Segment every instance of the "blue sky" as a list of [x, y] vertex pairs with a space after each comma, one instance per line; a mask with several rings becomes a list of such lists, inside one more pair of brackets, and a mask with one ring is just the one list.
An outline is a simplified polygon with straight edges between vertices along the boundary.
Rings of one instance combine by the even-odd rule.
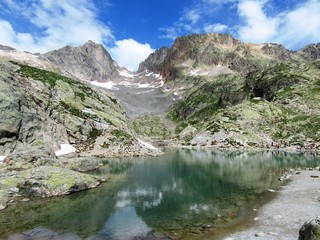
[[146, 58], [150, 53], [162, 46], [170, 47], [176, 37], [194, 33], [203, 33], [214, 32], [227, 33], [243, 41], [256, 43], [271, 42], [279, 43], [292, 50], [300, 49], [307, 44], [320, 42], [320, 0], [201, 0], [78, 0], [0, 0], [0, 44], [5, 45], [32, 52], [44, 52], [62, 47], [66, 45], [78, 46], [90, 40], [103, 44], [120, 66], [124, 66], [131, 70], [135, 70], [140, 62]]

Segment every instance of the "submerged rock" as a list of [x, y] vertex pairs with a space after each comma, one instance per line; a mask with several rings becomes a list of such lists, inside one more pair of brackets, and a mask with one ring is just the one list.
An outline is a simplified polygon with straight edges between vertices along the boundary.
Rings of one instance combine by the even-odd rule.
[[77, 235], [70, 233], [60, 233], [52, 231], [52, 230], [40, 227], [29, 230], [22, 233], [16, 234], [10, 237], [9, 239], [14, 240], [28, 240], [45, 239], [58, 240], [63, 239], [76, 240], [80, 239]]
[[312, 219], [304, 223], [299, 232], [299, 240], [313, 240], [320, 239], [320, 216], [319, 216], [314, 219]]

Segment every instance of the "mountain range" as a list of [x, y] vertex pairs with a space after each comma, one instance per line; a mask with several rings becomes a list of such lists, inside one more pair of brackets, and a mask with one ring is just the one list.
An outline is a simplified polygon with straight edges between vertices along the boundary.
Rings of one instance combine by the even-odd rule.
[[[177, 38], [170, 48], [164, 47], [154, 52], [140, 64], [137, 72], [131, 72], [116, 63], [102, 45], [90, 41], [79, 47], [69, 46], [43, 54], [34, 54], [17, 50], [8, 46], [0, 46], [0, 162], [4, 162], [9, 170], [34, 167], [43, 159], [104, 157], [148, 155], [156, 155], [161, 153], [159, 145], [190, 147], [241, 149], [261, 149], [283, 147], [293, 150], [309, 147], [319, 147], [320, 140], [320, 44], [311, 44], [298, 51], [291, 51], [278, 44], [268, 43], [258, 44], [244, 43], [228, 35], [214, 33], [201, 35], [194, 34]], [[0, 193], [0, 204], [7, 201]]]
[[[146, 60], [141, 63], [136, 73], [131, 72], [116, 63], [102, 45], [90, 41], [79, 47], [69, 46], [40, 55], [21, 51], [5, 46], [0, 46], [2, 66], [2, 84], [8, 81], [8, 77], [15, 79], [24, 79], [23, 83], [17, 83], [18, 89], [13, 89], [11, 81], [2, 87], [3, 96], [7, 95], [14, 96], [10, 103], [1, 103], [13, 114], [11, 107], [20, 102], [30, 105], [45, 91], [52, 91], [46, 96], [41, 96], [41, 102], [55, 102], [71, 104], [64, 109], [75, 108], [80, 112], [89, 109], [93, 112], [94, 107], [85, 102], [87, 98], [102, 91], [104, 96], [111, 94], [120, 100], [128, 112], [135, 107], [139, 114], [131, 114], [134, 118], [152, 111], [141, 111], [142, 106], [153, 98], [135, 90], [145, 88], [151, 92], [158, 91], [156, 99], [168, 102], [155, 114], [164, 114], [170, 106], [167, 117], [176, 124], [175, 133], [183, 144], [214, 146], [228, 145], [236, 140], [238, 146], [265, 146], [274, 142], [285, 142], [290, 145], [318, 139], [299, 128], [290, 134], [290, 138], [283, 137], [281, 133], [291, 118], [313, 119], [318, 117], [317, 103], [312, 99], [317, 97], [317, 78], [320, 53], [320, 44], [311, 44], [298, 51], [290, 51], [281, 45], [270, 43], [258, 44], [244, 43], [228, 35], [213, 33], [201, 35], [194, 34], [177, 38], [171, 48], [164, 47], [151, 54]], [[2, 117], [1, 132], [2, 142], [0, 155], [6, 155], [15, 151], [17, 147], [11, 142], [26, 143], [26, 137], [21, 137], [20, 132], [24, 127], [21, 119], [14, 115], [16, 122], [11, 124], [4, 123], [8, 115]], [[34, 86], [21, 94], [21, 89], [28, 87], [28, 82], [37, 78], [37, 74], [41, 75], [43, 85], [37, 87], [42, 88], [39, 94]], [[56, 149], [61, 141], [67, 143], [75, 143], [70, 130], [67, 129], [64, 137], [59, 136], [52, 145]], [[71, 100], [60, 97], [60, 82], [74, 92]], [[44, 107], [45, 115], [40, 121], [44, 126], [52, 119], [50, 115], [57, 109], [50, 109], [46, 103]], [[135, 100], [133, 95], [143, 95], [135, 105], [143, 105], [139, 108], [130, 104]], [[51, 74], [58, 79], [48, 83], [45, 75]], [[94, 87], [86, 82], [106, 87], [107, 92]], [[122, 119], [127, 117], [120, 105], [113, 109], [121, 109]], [[126, 99], [123, 92], [131, 92], [133, 97]], [[307, 94], [300, 92], [300, 88], [311, 91]], [[21, 106], [16, 106], [16, 111], [21, 115]], [[11, 147], [2, 139], [10, 139]], [[39, 85], [39, 81], [33, 81], [30, 85]], [[130, 132], [132, 127], [128, 126], [125, 132]], [[87, 87], [89, 92], [79, 91]], [[52, 134], [44, 134], [42, 129], [39, 133], [47, 136]], [[83, 117], [83, 121], [88, 122], [87, 116]], [[82, 85], [81, 89], [74, 89], [78, 85]], [[99, 101], [107, 105], [109, 101]], [[304, 125], [299, 120], [296, 125]], [[313, 120], [310, 124], [314, 125], [317, 121]], [[78, 133], [88, 132], [80, 129]], [[9, 88], [14, 94], [8, 94]], [[248, 116], [242, 116], [248, 110]], [[28, 119], [25, 125], [31, 125]], [[123, 86], [127, 88], [116, 91]], [[69, 84], [73, 80], [77, 84]], [[112, 118], [118, 114], [112, 113]], [[62, 113], [59, 108], [57, 114]], [[95, 123], [91, 123], [91, 130]], [[112, 103], [118, 102], [116, 98]], [[14, 91], [20, 91], [19, 95]], [[104, 131], [103, 127], [98, 129]], [[246, 122], [251, 122], [251, 126]]]

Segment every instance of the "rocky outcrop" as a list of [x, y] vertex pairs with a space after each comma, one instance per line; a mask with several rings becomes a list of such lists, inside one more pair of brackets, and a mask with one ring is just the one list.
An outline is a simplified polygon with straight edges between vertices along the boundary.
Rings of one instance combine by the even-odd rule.
[[113, 61], [109, 53], [105, 49], [102, 45], [96, 43], [89, 41], [83, 45], [79, 47], [73, 47], [69, 46], [43, 54], [42, 57], [43, 59], [47, 60], [57, 66], [62, 74], [66, 75], [82, 80], [88, 81], [92, 81], [105, 82], [110, 80], [115, 81], [121, 77], [118, 72], [119, 67], [115, 61]]
[[261, 52], [268, 55], [273, 56], [282, 61], [293, 61], [294, 57], [294, 52], [291, 51], [287, 49], [282, 45], [273, 43], [269, 43], [267, 44], [263, 44], [263, 47], [261, 48]]
[[[7, 205], [9, 200], [14, 202], [17, 198], [26, 197], [47, 197], [64, 195], [96, 187], [104, 180], [92, 175], [77, 172], [65, 167], [61, 167], [57, 161], [52, 160], [46, 163], [41, 162], [47, 166], [37, 166], [37, 163], [30, 166], [26, 163], [19, 166], [25, 168], [19, 171], [7, 168], [8, 171], [0, 171], [0, 184], [1, 188], [0, 193], [0, 210], [4, 209]], [[16, 164], [13, 168], [17, 169], [20, 164]]]
[[315, 219], [312, 219], [306, 222], [301, 228], [299, 232], [299, 240], [313, 240], [320, 239], [320, 217], [316, 217]]
[[0, 156], [6, 156], [5, 163], [10, 164], [16, 161], [35, 161], [42, 158], [55, 157], [55, 153], [59, 150], [61, 144], [71, 144], [78, 153], [89, 155], [113, 156], [126, 155], [130, 156], [143, 154], [141, 152], [148, 153], [148, 149], [142, 148], [133, 131], [125, 114], [125, 110], [115, 98], [98, 89], [55, 73], [20, 64], [13, 64], [3, 60], [0, 64], [0, 96], [4, 99], [0, 103]]
[[[186, 36], [177, 38], [170, 49], [160, 49], [148, 57], [145, 61], [141, 63], [140, 70], [147, 70], [160, 72], [167, 80], [175, 80], [183, 75], [187, 75], [191, 72], [202, 70], [211, 76], [215, 72], [218, 74], [222, 72], [215, 68], [224, 67], [231, 71], [243, 74], [247, 74], [252, 71], [264, 69], [266, 67], [283, 61], [296, 62], [299, 57], [296, 53], [289, 50], [281, 45], [272, 43], [264, 44], [258, 44], [244, 43], [236, 39], [229, 35], [216, 33], [208, 34], [193, 34]], [[181, 68], [185, 70], [177, 74], [177, 68]], [[224, 69], [224, 74], [228, 71]]]
[[320, 58], [320, 43], [316, 44], [312, 44], [308, 45], [302, 49], [297, 52], [304, 60], [308, 61], [312, 61], [319, 60]]
[[170, 48], [164, 47], [161, 48], [157, 50], [153, 53], [145, 60], [139, 64], [138, 72], [148, 71], [152, 71], [153, 72], [158, 73], [162, 70], [164, 61], [167, 56], [169, 49]]
[[[171, 68], [178, 65], [192, 65], [189, 67], [193, 68], [197, 66], [202, 64], [215, 66], [224, 62], [226, 55], [221, 53], [225, 52], [220, 50], [231, 48], [241, 43], [241, 42], [233, 38], [229, 35], [219, 34], [213, 33], [215, 34], [206, 34], [202, 35], [194, 34], [188, 36], [182, 37], [177, 38], [172, 46], [169, 51], [166, 58], [164, 60], [162, 72], [162, 75], [166, 77], [167, 79], [171, 79], [175, 77], [174, 69]], [[187, 63], [189, 59], [191, 62]]]
[[68, 169], [57, 167], [42, 166], [35, 168], [20, 173], [18, 177], [22, 176], [22, 179], [18, 182], [17, 186], [19, 195], [26, 196], [47, 197], [63, 195], [70, 194], [74, 192], [80, 191], [98, 186], [102, 181], [94, 176], [86, 174], [76, 172]]
[[0, 50], [7, 51], [12, 51], [16, 49], [13, 48], [8, 46], [0, 45]]

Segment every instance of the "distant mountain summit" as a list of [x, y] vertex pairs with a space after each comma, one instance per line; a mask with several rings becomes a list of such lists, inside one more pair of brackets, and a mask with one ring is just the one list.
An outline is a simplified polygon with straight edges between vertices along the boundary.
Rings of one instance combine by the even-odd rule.
[[299, 51], [298, 52], [302, 57], [303, 58], [308, 61], [314, 61], [320, 59], [320, 43], [316, 44], [310, 44], [305, 47]]
[[44, 59], [53, 63], [57, 66], [64, 75], [68, 75], [76, 78], [81, 80], [90, 81], [104, 82], [112, 80], [116, 80], [120, 78], [119, 72], [120, 68], [116, 62], [112, 59], [110, 55], [101, 44], [97, 44], [92, 41], [87, 41], [83, 46], [75, 47], [67, 46], [57, 50], [51, 51], [42, 55]]
[[149, 71], [160, 72], [163, 67], [163, 65], [164, 61], [168, 54], [169, 50], [169, 48], [167, 47], [163, 47], [153, 52], [155, 53], [150, 54], [148, 58], [139, 64], [138, 72], [142, 72], [147, 70]]
[[262, 43], [260, 44], [246, 43], [240, 41], [227, 34], [213, 33], [208, 34], [193, 34], [177, 38], [171, 48], [162, 48], [158, 50], [141, 63], [139, 67], [139, 71], [149, 70], [160, 74], [167, 80], [175, 80], [182, 71], [186, 75], [207, 75], [211, 76], [220, 74], [233, 72], [245, 74], [258, 70], [262, 70], [268, 67], [281, 62], [288, 62], [295, 63], [303, 61], [312, 61], [320, 58], [320, 44], [311, 44], [298, 51], [292, 51], [279, 44], [271, 43]]

